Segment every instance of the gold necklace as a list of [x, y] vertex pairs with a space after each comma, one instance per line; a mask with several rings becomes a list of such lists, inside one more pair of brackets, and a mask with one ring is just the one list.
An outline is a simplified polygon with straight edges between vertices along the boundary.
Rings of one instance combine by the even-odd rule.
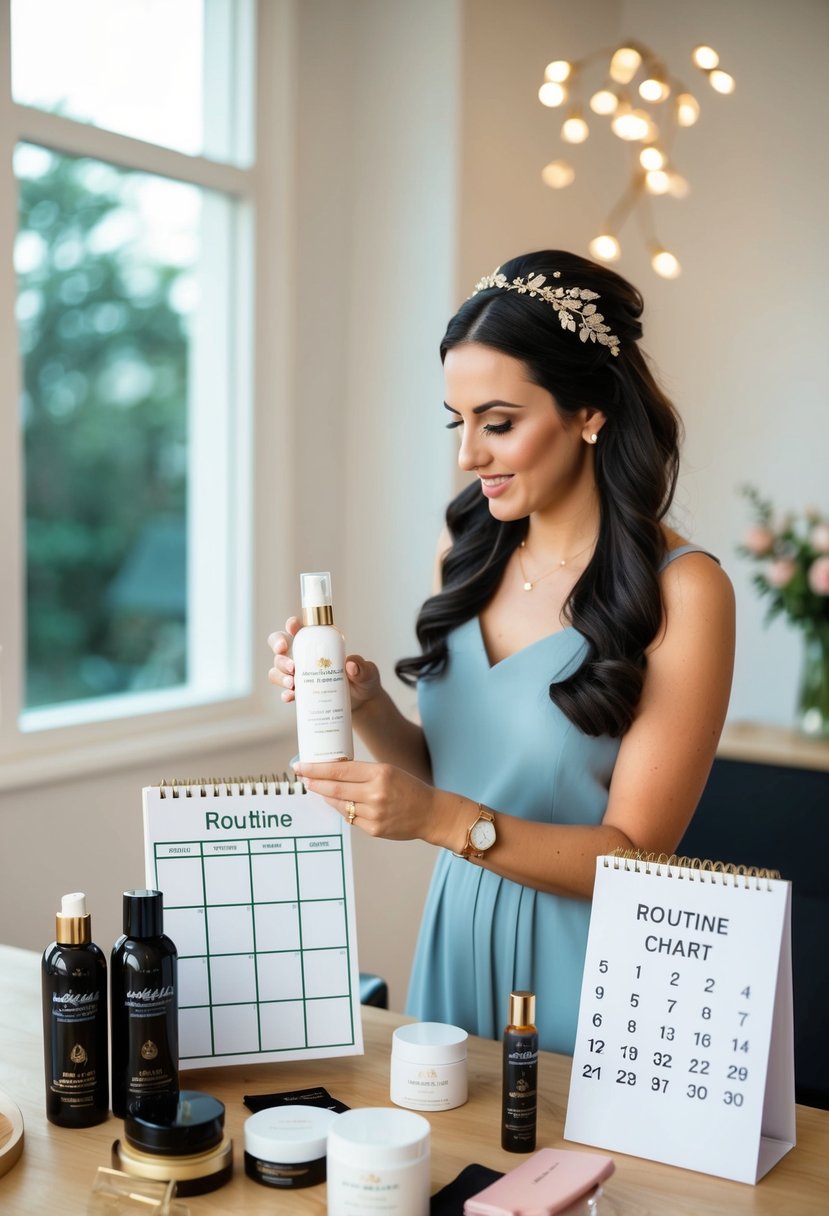
[[525, 549], [525, 541], [522, 541], [516, 551], [523, 584], [523, 591], [531, 592], [536, 584], [554, 572], [562, 568], [589, 549], [594, 543], [593, 539], [577, 552], [564, 559], [559, 559], [555, 565], [548, 570], [531, 581], [527, 577], [522, 559], [521, 550]]

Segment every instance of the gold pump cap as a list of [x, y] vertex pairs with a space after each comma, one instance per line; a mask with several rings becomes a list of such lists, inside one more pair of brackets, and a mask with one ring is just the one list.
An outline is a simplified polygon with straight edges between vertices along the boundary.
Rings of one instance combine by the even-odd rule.
[[62, 896], [61, 911], [56, 914], [56, 942], [62, 945], [85, 945], [91, 941], [91, 916], [86, 912], [85, 893], [81, 892], [76, 892]]
[[334, 620], [333, 614], [331, 580], [330, 572], [310, 572], [300, 574], [303, 623], [305, 625], [332, 625]]
[[534, 993], [527, 991], [515, 991], [510, 994], [508, 1022], [511, 1026], [533, 1026], [535, 1022], [535, 1006], [536, 998]]

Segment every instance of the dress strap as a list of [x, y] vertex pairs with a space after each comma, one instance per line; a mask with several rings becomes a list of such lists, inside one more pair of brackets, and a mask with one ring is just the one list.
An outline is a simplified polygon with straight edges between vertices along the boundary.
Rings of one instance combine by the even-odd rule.
[[666, 568], [669, 564], [678, 558], [692, 552], [697, 552], [705, 554], [720, 565], [720, 560], [712, 553], [701, 546], [689, 543], [678, 547], [668, 552], [660, 564], [659, 569], [660, 572]]

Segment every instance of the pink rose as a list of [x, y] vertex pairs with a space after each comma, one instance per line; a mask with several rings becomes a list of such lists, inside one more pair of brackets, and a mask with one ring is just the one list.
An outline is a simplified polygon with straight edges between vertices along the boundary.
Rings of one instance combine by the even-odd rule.
[[825, 522], [817, 522], [811, 530], [809, 537], [812, 547], [819, 553], [829, 553], [829, 523]]
[[829, 596], [829, 556], [816, 559], [812, 564], [808, 572], [808, 580], [810, 587], [814, 593], [820, 596]]
[[795, 562], [786, 556], [773, 561], [765, 572], [765, 576], [771, 588], [780, 589], [785, 588], [795, 575], [797, 567]]
[[758, 557], [764, 556], [771, 552], [775, 538], [774, 533], [770, 528], [756, 525], [748, 529], [743, 538], [743, 544], [752, 554]]

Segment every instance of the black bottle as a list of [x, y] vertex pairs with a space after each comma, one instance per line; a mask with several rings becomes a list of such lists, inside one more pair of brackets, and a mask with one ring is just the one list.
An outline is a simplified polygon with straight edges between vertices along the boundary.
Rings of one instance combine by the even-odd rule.
[[166, 1098], [176, 1099], [178, 1094], [178, 1038], [177, 953], [173, 942], [163, 934], [163, 896], [159, 891], [136, 890], [125, 892], [123, 898], [123, 934], [114, 944], [111, 959], [111, 1001], [112, 1109], [117, 1116], [124, 1117], [129, 1106], [137, 1111], [145, 1099], [152, 1105]]
[[108, 1116], [107, 976], [105, 955], [91, 940], [91, 918], [86, 912], [86, 894], [78, 892], [62, 896], [61, 912], [56, 915], [56, 939], [44, 952], [42, 962], [42, 997], [47, 1118], [62, 1127], [87, 1127], [103, 1122]]
[[510, 994], [509, 1016], [503, 1039], [502, 1118], [501, 1144], [503, 1149], [513, 1152], [534, 1152], [536, 1145], [538, 1050], [538, 1035], [535, 1023], [535, 994], [525, 991], [517, 991]]

